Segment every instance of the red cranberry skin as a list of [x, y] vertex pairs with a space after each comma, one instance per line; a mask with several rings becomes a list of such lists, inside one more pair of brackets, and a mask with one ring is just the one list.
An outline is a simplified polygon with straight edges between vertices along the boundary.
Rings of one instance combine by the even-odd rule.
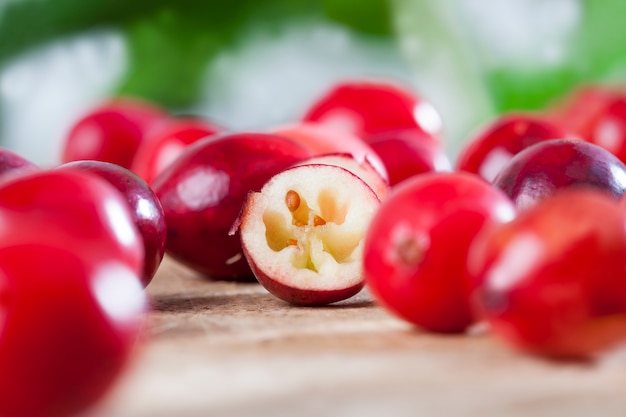
[[24, 157], [6, 148], [0, 147], [0, 177], [2, 177], [9, 173], [11, 176], [20, 172], [28, 172], [38, 170], [38, 166]]
[[144, 263], [144, 250], [140, 235], [134, 223], [127, 203], [117, 189], [104, 180], [93, 175], [66, 170], [42, 170], [13, 178], [0, 186], [0, 211], [3, 223], [10, 226], [0, 228], [0, 246], [10, 243], [14, 245], [36, 243], [61, 246], [70, 250], [79, 251], [82, 258], [89, 262], [97, 263], [104, 259], [115, 259], [140, 276]]
[[559, 139], [544, 141], [529, 147], [515, 155], [496, 177], [493, 184], [505, 192], [515, 203], [520, 210], [530, 207], [559, 189], [574, 187], [592, 187], [603, 191], [617, 199], [621, 197], [626, 189], [626, 166], [615, 156], [603, 148], [582, 140], [570, 139]]
[[[90, 409], [110, 391], [132, 360], [144, 315], [148, 307], [146, 296], [135, 272], [114, 258], [85, 261], [81, 256], [81, 246], [71, 247], [61, 240], [51, 244], [34, 241], [17, 244], [3, 240], [0, 249], [0, 369], [0, 414], [4, 417], [70, 417]], [[39, 233], [50, 233], [46, 230], [39, 228]], [[25, 222], [21, 226], [30, 226]]]
[[190, 145], [180, 157], [155, 180], [153, 188], [163, 207], [167, 225], [166, 252], [181, 262], [210, 278], [229, 280], [254, 280], [253, 274], [243, 255], [239, 233], [229, 236], [230, 229], [237, 218], [249, 191], [259, 191], [269, 178], [290, 166], [311, 156], [309, 150], [301, 145], [281, 136], [261, 133], [218, 134]]
[[167, 119], [149, 131], [139, 147], [132, 163], [132, 170], [145, 180], [149, 184], [182, 153], [187, 146], [199, 140], [225, 130], [224, 129], [200, 118], [182, 117]]
[[567, 99], [562, 107], [555, 112], [555, 120], [564, 127], [585, 140], [600, 146], [606, 149], [618, 157], [622, 162], [626, 163], [626, 88], [613, 86], [589, 85], [574, 91]]
[[63, 147], [61, 159], [62, 163], [78, 160], [96, 160], [118, 164], [126, 168], [131, 168], [134, 157], [148, 130], [166, 117], [166, 112], [151, 104], [125, 98], [120, 98], [104, 103], [81, 117], [71, 128], [67, 136]]
[[626, 340], [626, 274], [623, 263], [626, 258], [625, 214], [613, 199], [595, 189], [569, 189], [560, 191], [517, 216], [511, 223], [497, 226], [480, 234], [472, 246], [469, 267], [476, 290], [472, 296], [473, 304], [478, 314], [489, 324], [493, 333], [514, 347], [534, 354], [554, 357], [586, 359], [600, 353]]
[[366, 283], [375, 299], [389, 311], [413, 325], [432, 332], [447, 333], [461, 333], [474, 323], [474, 316], [470, 308], [466, 262], [470, 245], [476, 234], [484, 227], [494, 222], [510, 221], [516, 215], [513, 203], [500, 191], [474, 174], [460, 173], [428, 173], [408, 179], [394, 188], [378, 210], [365, 237], [364, 254], [364, 271]]
[[298, 123], [277, 128], [272, 133], [286, 137], [308, 148], [313, 155], [318, 156], [332, 154], [347, 153], [352, 155], [354, 159], [361, 163], [365, 162], [373, 167], [382, 179], [388, 183], [388, 175], [384, 163], [376, 152], [366, 143], [360, 137], [348, 132], [340, 132], [330, 129], [326, 126], [312, 123]]
[[441, 117], [433, 106], [406, 86], [384, 80], [350, 80], [336, 84], [313, 103], [303, 117], [303, 121], [323, 124], [338, 130], [356, 135], [365, 139], [370, 135], [379, 133], [388, 130], [407, 129], [419, 129], [429, 136], [438, 137], [442, 134]]
[[143, 243], [145, 257], [142, 278], [142, 283], [144, 287], [148, 285], [156, 273], [162, 261], [165, 251], [166, 228], [164, 211], [158, 198], [146, 182], [130, 170], [115, 164], [99, 161], [88, 161], [76, 161], [64, 164], [57, 168], [62, 169], [69, 169], [96, 175], [105, 180], [113, 186], [122, 194], [129, 206], [133, 221], [139, 232]]
[[366, 141], [383, 162], [389, 178], [389, 185], [393, 187], [399, 183], [415, 175], [432, 172], [452, 172], [452, 164], [443, 147], [441, 142], [417, 129], [401, 129], [403, 130], [387, 131], [369, 136]]
[[140, 280], [144, 256], [139, 234], [133, 223], [127, 203], [114, 187], [96, 176], [67, 170], [43, 170], [14, 177], [0, 186], [0, 270], [0, 397], [0, 415], [8, 417], [58, 417], [71, 416], [86, 409], [105, 394], [127, 363], [147, 304]]
[[491, 182], [497, 174], [508, 162], [515, 155], [527, 147], [545, 140], [567, 138], [571, 136], [565, 129], [543, 116], [527, 114], [507, 114], [497, 118], [479, 131], [475, 136], [471, 137], [467, 143], [460, 151], [456, 165], [456, 169], [477, 174]]

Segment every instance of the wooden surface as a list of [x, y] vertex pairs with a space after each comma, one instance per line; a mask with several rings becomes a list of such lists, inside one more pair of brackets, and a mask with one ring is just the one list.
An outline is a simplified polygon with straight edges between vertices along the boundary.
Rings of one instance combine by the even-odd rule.
[[99, 417], [310, 416], [552, 416], [626, 416], [626, 348], [610, 352], [593, 364], [550, 362], [518, 354], [486, 333], [460, 336], [431, 335], [409, 327], [374, 304], [366, 291], [350, 300], [325, 308], [302, 308], [290, 306], [276, 299], [257, 284], [240, 284], [206, 281], [168, 258], [147, 290], [154, 301], [154, 310], [148, 318], [145, 336], [133, 365], [95, 415]]

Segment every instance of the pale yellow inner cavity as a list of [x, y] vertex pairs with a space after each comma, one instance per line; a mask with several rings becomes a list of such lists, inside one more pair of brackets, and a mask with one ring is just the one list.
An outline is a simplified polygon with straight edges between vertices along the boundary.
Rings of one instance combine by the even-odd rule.
[[341, 203], [339, 196], [336, 192], [330, 189], [322, 189], [317, 196], [317, 206], [320, 210], [314, 210], [302, 195], [294, 190], [290, 190], [285, 194], [284, 203], [291, 216], [285, 216], [283, 211], [269, 209], [264, 212], [263, 219], [266, 231], [266, 238], [268, 246], [277, 253], [288, 247], [296, 248], [291, 261], [296, 268], [305, 268], [317, 272], [325, 262], [341, 263], [350, 261], [355, 250], [362, 238], [362, 232], [348, 231], [343, 231], [341, 226], [344, 224], [349, 207], [349, 203]]

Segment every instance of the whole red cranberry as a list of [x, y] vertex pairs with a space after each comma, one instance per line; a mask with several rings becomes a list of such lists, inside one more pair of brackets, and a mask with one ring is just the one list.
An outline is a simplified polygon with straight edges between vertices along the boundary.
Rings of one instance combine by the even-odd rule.
[[163, 121], [148, 131], [145, 138], [141, 143], [134, 158], [132, 165], [132, 170], [145, 180], [149, 184], [182, 153], [187, 146], [196, 141], [224, 130], [224, 129], [199, 117], [173, 117]]
[[6, 174], [12, 175], [19, 172], [27, 172], [37, 170], [40, 168], [35, 164], [24, 157], [6, 148], [0, 147], [0, 176], [4, 176]]
[[90, 161], [85, 160], [66, 163], [57, 168], [62, 169], [69, 169], [94, 174], [105, 180], [117, 189], [126, 200], [129, 206], [133, 221], [141, 236], [145, 252], [142, 283], [145, 287], [150, 283], [162, 261], [165, 251], [166, 228], [164, 211], [158, 198], [146, 182], [130, 170], [115, 164], [101, 161]]
[[504, 191], [515, 203], [518, 209], [525, 209], [533, 205], [538, 201], [552, 194], [558, 189], [576, 187], [589, 187], [601, 190], [616, 199], [620, 198], [626, 190], [626, 166], [615, 156], [605, 149], [601, 147], [582, 140], [570, 139], [560, 139], [543, 141], [529, 147], [518, 153], [502, 169], [493, 181], [494, 185]]
[[367, 140], [367, 136], [389, 130], [406, 129], [418, 129], [428, 136], [439, 137], [442, 132], [442, 122], [439, 113], [430, 102], [421, 97], [409, 87], [393, 81], [381, 79], [373, 80], [347, 80], [334, 85], [312, 104], [304, 116], [302, 121], [322, 124], [340, 131], [356, 135]]
[[359, 137], [353, 134], [346, 132], [340, 132], [323, 125], [312, 123], [298, 123], [290, 125], [281, 126], [273, 130], [271, 133], [286, 137], [306, 147], [314, 155], [319, 156], [333, 154], [346, 153], [352, 155], [353, 158], [360, 163], [365, 163], [371, 165], [381, 178], [388, 183], [388, 175], [383, 162], [377, 153], [366, 143]]
[[126, 168], [130, 168], [136, 153], [148, 130], [167, 116], [165, 111], [152, 104], [126, 98], [117, 98], [104, 103], [88, 112], [78, 120], [71, 128], [64, 142], [61, 159], [63, 163], [78, 160], [96, 160], [115, 163]]
[[475, 135], [470, 138], [460, 152], [456, 164], [458, 170], [475, 173], [491, 182], [503, 167], [509, 162], [512, 157], [522, 150], [532, 145], [545, 140], [566, 138], [571, 136], [565, 129], [543, 116], [519, 113], [513, 113], [500, 116], [490, 122]]
[[8, 242], [15, 244], [34, 242], [41, 244], [61, 245], [69, 250], [80, 252], [81, 258], [95, 262], [100, 260], [113, 258], [122, 263], [132, 270], [136, 270], [140, 273], [144, 264], [144, 250], [139, 232], [132, 219], [128, 203], [117, 189], [103, 179], [80, 172], [53, 169], [55, 170], [41, 170], [18, 176], [0, 184], [0, 209], [3, 219], [1, 223], [11, 226], [0, 228], [0, 246]]
[[243, 254], [239, 234], [229, 236], [229, 232], [238, 215], [249, 192], [259, 190], [269, 178], [288, 167], [312, 155], [307, 148], [282, 136], [258, 133], [237, 133], [216, 135], [199, 141], [189, 146], [181, 156], [154, 181], [153, 188], [163, 207], [167, 226], [166, 251], [181, 262], [211, 278], [235, 280], [253, 280], [253, 274]]
[[475, 322], [471, 309], [467, 282], [469, 277], [466, 265], [470, 244], [479, 231], [491, 223], [509, 221], [515, 216], [514, 204], [500, 190], [473, 174], [457, 172], [453, 173], [427, 173], [410, 178], [393, 188], [376, 213], [366, 234], [363, 255], [366, 284], [377, 301], [391, 312], [410, 323], [429, 331], [445, 333], [462, 333]]
[[584, 139], [606, 149], [618, 157], [622, 162], [626, 163], [626, 90], [623, 86], [607, 85], [597, 85], [593, 84], [583, 86], [573, 91], [565, 100], [561, 106], [554, 111], [554, 119], [565, 128]]
[[4, 417], [71, 417], [92, 407], [112, 388], [131, 359], [148, 303], [136, 273], [114, 258], [91, 260], [83, 259], [79, 247], [70, 248], [61, 241], [58, 245], [33, 241], [26, 244], [14, 245], [4, 241], [0, 247], [0, 369], [0, 414]]
[[398, 130], [391, 130], [368, 136], [366, 141], [383, 162], [389, 178], [389, 185], [393, 186], [415, 175], [431, 172], [447, 172], [452, 171], [451, 162], [441, 142], [419, 129], [402, 129]]
[[494, 334], [513, 346], [524, 351], [551, 357], [590, 358], [626, 341], [626, 232], [626, 214], [614, 199], [595, 189], [567, 189], [558, 191], [522, 213], [509, 223], [494, 226], [478, 235], [471, 247], [468, 267], [475, 290], [472, 299], [478, 315], [488, 323]]
[[147, 306], [147, 301], [140, 279], [144, 256], [139, 234], [133, 223], [127, 203], [115, 188], [102, 179], [82, 173], [58, 170], [43, 170], [18, 176], [0, 184], [0, 320], [0, 415], [4, 417], [70, 417], [89, 408], [108, 391], [129, 362]]

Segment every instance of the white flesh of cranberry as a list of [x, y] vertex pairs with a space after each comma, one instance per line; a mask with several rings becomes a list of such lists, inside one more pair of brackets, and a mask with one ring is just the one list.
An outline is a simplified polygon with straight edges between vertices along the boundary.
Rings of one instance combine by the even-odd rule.
[[381, 202], [371, 188], [356, 175], [341, 167], [321, 164], [295, 166], [273, 177], [260, 192], [251, 193], [244, 207], [240, 221], [240, 231], [245, 255], [261, 274], [284, 285], [298, 289], [331, 291], [357, 285], [363, 280], [362, 267], [362, 255], [363, 239], [372, 217]]
[[304, 165], [319, 164], [339, 166], [351, 172], [356, 175], [368, 184], [381, 200], [386, 196], [389, 190], [389, 184], [387, 180], [383, 178], [368, 160], [358, 161], [350, 154], [346, 153], [339, 153], [335, 154], [329, 154], [318, 156], [314, 156], [299, 163], [296, 165]]

